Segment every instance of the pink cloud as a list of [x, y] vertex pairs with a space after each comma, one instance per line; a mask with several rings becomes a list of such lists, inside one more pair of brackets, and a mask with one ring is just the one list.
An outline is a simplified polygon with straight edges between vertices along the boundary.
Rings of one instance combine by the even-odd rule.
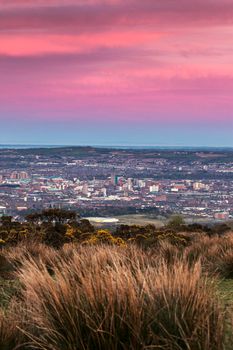
[[133, 31], [121, 30], [123, 31], [113, 31], [104, 33], [94, 33], [90, 36], [85, 34], [77, 35], [53, 35], [49, 34], [45, 35], [40, 34], [32, 36], [26, 34], [16, 35], [16, 36], [7, 34], [1, 35], [0, 39], [1, 45], [0, 50], [0, 54], [3, 54], [13, 56], [42, 55], [52, 53], [59, 53], [57, 54], [89, 52], [98, 47], [106, 48], [111, 47], [131, 47], [137, 45], [144, 45], [153, 41], [154, 43], [161, 38], [164, 34], [153, 32], [139, 31], [136, 33]]
[[102, 0], [76, 1], [6, 1], [0, 0], [1, 11], [0, 16], [0, 113], [9, 109], [15, 113], [19, 111], [28, 111], [43, 118], [56, 118], [83, 118], [87, 115], [106, 120], [115, 112], [119, 120], [142, 120], [147, 119], [155, 122], [161, 119], [165, 121], [201, 120], [228, 121], [232, 119], [233, 69], [232, 65], [233, 57], [232, 41], [233, 29], [233, 1], [208, 0], [204, 1], [170, 0], [158, 1], [152, 0], [106, 1]]
[[183, 0], [176, 1], [172, 0], [156, 1], [152, 0], [133, 0], [129, 1], [80, 1], [76, 2], [68, 1], [53, 1], [49, 6], [43, 1], [36, 5], [33, 1], [25, 2], [14, 2], [15, 6], [6, 6], [6, 2], [2, 3], [3, 10], [0, 14], [0, 31], [30, 30], [39, 31], [65, 31], [80, 32], [85, 31], [89, 32], [107, 30], [117, 25], [126, 26], [148, 25], [156, 27], [171, 28], [175, 25], [179, 27], [198, 25], [205, 26], [233, 24], [233, 3], [229, 0], [213, 0], [205, 1], [197, 0], [194, 2]]

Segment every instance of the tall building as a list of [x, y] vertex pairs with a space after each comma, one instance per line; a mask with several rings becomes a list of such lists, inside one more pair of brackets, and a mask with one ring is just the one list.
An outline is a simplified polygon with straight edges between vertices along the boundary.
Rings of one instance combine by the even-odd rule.
[[119, 176], [115, 174], [112, 174], [111, 177], [111, 184], [115, 186], [118, 184], [118, 180]]
[[149, 191], [153, 193], [154, 192], [159, 192], [159, 185], [153, 185], [149, 187]]
[[132, 191], [133, 189], [133, 179], [132, 178], [128, 178], [127, 183], [128, 187], [127, 185], [128, 189], [128, 190]]
[[102, 194], [105, 198], [107, 195], [107, 189], [106, 188], [102, 188], [101, 190], [102, 192]]
[[82, 192], [84, 195], [88, 195], [89, 192], [88, 185], [86, 182], [83, 186], [82, 191]]
[[24, 171], [19, 171], [21, 172], [15, 171], [13, 171], [10, 176], [10, 178], [15, 180], [28, 179], [29, 177], [28, 173]]
[[199, 190], [206, 189], [206, 185], [200, 182], [197, 182], [193, 183], [193, 189], [195, 190]]
[[10, 176], [10, 179], [14, 179], [15, 180], [19, 179], [19, 173], [17, 171], [13, 171]]
[[19, 174], [19, 179], [28, 179], [29, 177], [28, 173], [24, 171], [21, 171]]

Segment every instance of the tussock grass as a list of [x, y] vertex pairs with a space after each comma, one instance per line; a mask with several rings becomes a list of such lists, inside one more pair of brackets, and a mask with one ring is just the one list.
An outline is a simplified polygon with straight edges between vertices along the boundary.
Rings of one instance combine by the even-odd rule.
[[[0, 349], [7, 350], [19, 349], [68, 350], [139, 350], [154, 349], [177, 350], [220, 350], [233, 348], [232, 338], [233, 314], [229, 299], [225, 310], [215, 289], [216, 277], [233, 278], [233, 236], [229, 235], [212, 237], [197, 235], [191, 240], [189, 245], [180, 247], [167, 240], [163, 240], [151, 248], [144, 248], [133, 243], [123, 247], [106, 245], [82, 246], [75, 244], [66, 244], [58, 250], [41, 244], [22, 244], [4, 249], [0, 253], [2, 280], [6, 277], [4, 288], [7, 302], [1, 303], [4, 310], [0, 312]], [[8, 286], [12, 283], [18, 287], [17, 293], [8, 293]], [[9, 271], [10, 280], [6, 278]]]
[[184, 251], [183, 257], [192, 265], [196, 261], [200, 259], [203, 267], [204, 271], [211, 276], [217, 275], [222, 278], [233, 278], [233, 234], [229, 234], [222, 237], [216, 236], [211, 238], [207, 236], [200, 237], [196, 240], [188, 247]]
[[21, 267], [25, 260], [33, 258], [33, 259], [37, 260], [41, 260], [45, 263], [49, 262], [54, 259], [58, 257], [57, 251], [55, 249], [48, 246], [44, 244], [34, 242], [28, 242], [24, 243], [19, 243], [19, 244], [15, 246], [9, 247], [6, 249], [2, 250], [2, 254], [7, 261], [16, 269], [20, 267]]
[[0, 254], [0, 278], [10, 279], [14, 270], [13, 264], [10, 261], [1, 251]]
[[224, 325], [223, 314], [215, 295], [210, 287], [209, 282], [201, 277], [201, 266], [198, 261], [191, 267], [178, 260], [170, 266], [162, 259], [150, 262], [146, 254], [135, 248], [128, 250], [100, 246], [95, 248], [89, 247], [74, 251], [71, 256], [57, 262], [52, 266], [54, 273], [53, 277], [48, 271], [46, 265], [31, 259], [25, 262], [19, 274], [19, 278], [24, 287], [24, 298], [30, 311], [29, 316], [34, 326], [34, 331], [30, 333], [30, 337], [36, 346], [41, 349], [66, 350], [86, 349], [108, 350], [115, 349], [183, 349], [218, 350], [223, 349], [224, 337]]
[[12, 302], [11, 306], [8, 311], [4, 311], [0, 310], [0, 350], [15, 350], [22, 349], [20, 350], [29, 349], [29, 345], [28, 340], [20, 330], [19, 327], [23, 324], [24, 316], [24, 309], [20, 307], [19, 303]]

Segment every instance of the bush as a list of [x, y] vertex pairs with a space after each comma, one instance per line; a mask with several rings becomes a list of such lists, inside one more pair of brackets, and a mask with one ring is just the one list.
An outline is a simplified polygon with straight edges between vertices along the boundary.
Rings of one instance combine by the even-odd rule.
[[98, 231], [91, 235], [90, 236], [87, 240], [83, 242], [83, 244], [88, 245], [104, 244], [122, 246], [126, 246], [126, 245], [125, 241], [121, 238], [119, 237], [115, 237], [107, 230], [96, 230]]
[[185, 222], [182, 216], [178, 215], [173, 215], [170, 219], [167, 225], [167, 227], [172, 229], [177, 230], [181, 229], [185, 224]]

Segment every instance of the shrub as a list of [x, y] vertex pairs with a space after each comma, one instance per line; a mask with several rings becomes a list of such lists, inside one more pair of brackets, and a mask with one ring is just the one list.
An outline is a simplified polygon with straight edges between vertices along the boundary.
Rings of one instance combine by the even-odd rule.
[[118, 237], [114, 237], [108, 230], [104, 230], [100, 229], [102, 230], [98, 230], [87, 239], [89, 240], [84, 241], [83, 244], [87, 245], [106, 244], [111, 245], [124, 246], [126, 245], [125, 241], [122, 238]]
[[182, 228], [185, 224], [185, 222], [182, 216], [178, 215], [173, 215], [170, 219], [167, 225], [167, 227], [171, 229], [178, 230]]

